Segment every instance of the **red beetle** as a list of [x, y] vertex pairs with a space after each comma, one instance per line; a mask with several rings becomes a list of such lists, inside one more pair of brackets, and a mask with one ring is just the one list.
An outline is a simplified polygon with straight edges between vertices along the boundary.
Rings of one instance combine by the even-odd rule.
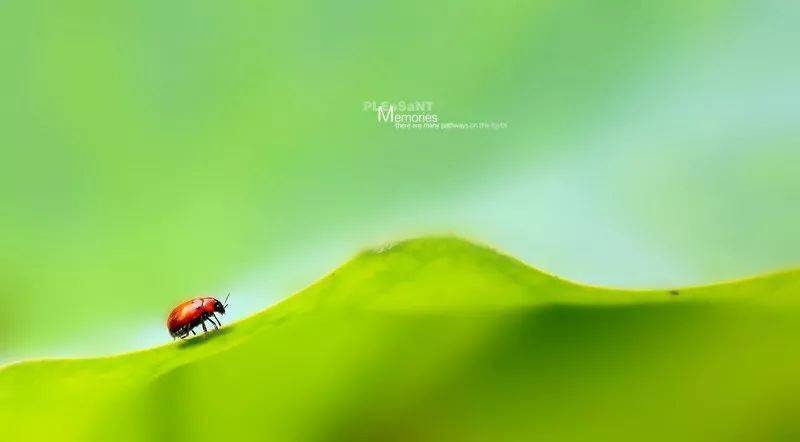
[[174, 308], [167, 319], [167, 327], [172, 338], [179, 337], [182, 339], [186, 338], [190, 333], [195, 334], [193, 329], [201, 324], [204, 332], [207, 332], [205, 321], [211, 322], [215, 329], [218, 329], [217, 323], [221, 326], [220, 320], [216, 317], [215, 312], [224, 315], [226, 310], [228, 297], [226, 296], [224, 304], [213, 297], [200, 297], [185, 301]]

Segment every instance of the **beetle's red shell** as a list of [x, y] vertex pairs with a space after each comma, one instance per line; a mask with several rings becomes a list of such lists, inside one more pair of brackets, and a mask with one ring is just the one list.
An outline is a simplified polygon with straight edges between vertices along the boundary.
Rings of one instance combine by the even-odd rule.
[[217, 300], [212, 297], [198, 297], [184, 302], [175, 307], [170, 314], [167, 320], [167, 327], [171, 335], [176, 336], [182, 330], [186, 328], [191, 328], [200, 323], [204, 313], [208, 315], [214, 313], [214, 305]]

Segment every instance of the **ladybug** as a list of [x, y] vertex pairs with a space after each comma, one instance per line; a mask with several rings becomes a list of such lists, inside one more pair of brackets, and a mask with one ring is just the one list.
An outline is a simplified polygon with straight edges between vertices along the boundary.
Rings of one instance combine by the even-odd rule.
[[193, 329], [201, 324], [204, 332], [208, 332], [204, 321], [209, 321], [218, 330], [221, 323], [215, 313], [225, 314], [226, 310], [228, 297], [226, 296], [224, 303], [213, 297], [200, 297], [185, 301], [174, 308], [167, 319], [167, 327], [170, 334], [173, 338], [179, 337], [183, 339], [187, 337], [189, 333], [196, 334]]

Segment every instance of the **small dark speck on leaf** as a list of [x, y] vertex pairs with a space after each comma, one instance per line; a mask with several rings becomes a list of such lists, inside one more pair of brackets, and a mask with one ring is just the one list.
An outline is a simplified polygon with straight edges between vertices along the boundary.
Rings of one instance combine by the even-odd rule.
[[674, 290], [670, 290], [669, 293], [674, 296], [676, 296], [680, 294], [681, 293], [677, 290], [673, 289]]

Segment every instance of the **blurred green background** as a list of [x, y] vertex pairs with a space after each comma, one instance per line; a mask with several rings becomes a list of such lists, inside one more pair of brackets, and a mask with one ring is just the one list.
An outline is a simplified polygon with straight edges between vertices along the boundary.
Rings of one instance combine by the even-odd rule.
[[[1, 136], [0, 297], [7, 313], [0, 325], [0, 362], [35, 356], [84, 355], [123, 351], [168, 341], [163, 320], [176, 301], [201, 293], [232, 293], [232, 317], [245, 316], [309, 283], [365, 245], [421, 233], [452, 232], [486, 241], [550, 272], [589, 283], [636, 287], [705, 283], [799, 264], [800, 179], [794, 169], [800, 159], [798, 24], [800, 5], [789, 1], [499, 1], [411, 2], [396, 3], [205, 1], [72, 2], [6, 1], [0, 3], [0, 132]], [[377, 124], [363, 101], [431, 101], [442, 121], [508, 121], [508, 129], [462, 131], [398, 130]]]

